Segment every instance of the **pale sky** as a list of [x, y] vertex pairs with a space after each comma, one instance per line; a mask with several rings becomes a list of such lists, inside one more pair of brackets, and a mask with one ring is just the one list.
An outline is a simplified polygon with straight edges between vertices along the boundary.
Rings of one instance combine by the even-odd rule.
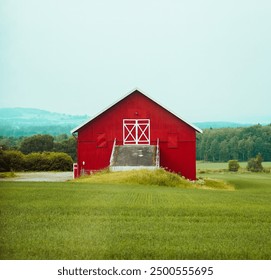
[[0, 107], [32, 107], [62, 113], [95, 115], [122, 97], [135, 88], [139, 88], [148, 95], [178, 115], [191, 122], [210, 121], [259, 122], [271, 122], [271, 0], [265, 0], [105, 0], [0, 0]]

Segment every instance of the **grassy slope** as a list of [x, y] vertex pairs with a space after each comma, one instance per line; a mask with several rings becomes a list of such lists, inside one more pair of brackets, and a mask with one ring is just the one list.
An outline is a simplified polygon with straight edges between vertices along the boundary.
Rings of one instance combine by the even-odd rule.
[[150, 170], [146, 170], [134, 170], [122, 172], [123, 171], [115, 172], [109, 172], [108, 170], [104, 170], [96, 173], [90, 176], [82, 177], [74, 181], [82, 183], [82, 182], [94, 184], [108, 184], [109, 181], [111, 185], [112, 184], [129, 184], [150, 185], [185, 188], [194, 189], [196, 188], [205, 189], [211, 189], [215, 190], [219, 189], [228, 190], [234, 190], [234, 186], [225, 182], [225, 181], [214, 178], [210, 178], [206, 177], [204, 179], [196, 181], [189, 181], [175, 173], [168, 172], [163, 169]]
[[271, 179], [270, 174], [258, 174], [249, 176], [242, 174], [215, 174], [223, 179], [228, 179], [237, 186], [237, 190], [233, 192], [214, 190], [187, 189], [158, 186], [148, 186], [132, 184], [123, 184], [59, 183], [25, 183], [1, 182], [0, 193], [1, 210], [0, 221], [0, 259], [7, 259], [271, 259], [271, 252]]

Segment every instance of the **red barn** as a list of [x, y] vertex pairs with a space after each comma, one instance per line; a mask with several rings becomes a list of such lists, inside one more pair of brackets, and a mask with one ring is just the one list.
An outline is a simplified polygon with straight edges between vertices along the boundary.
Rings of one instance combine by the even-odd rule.
[[135, 168], [153, 168], [162, 167], [170, 171], [178, 173], [191, 180], [196, 180], [196, 132], [203, 132], [199, 129], [171, 112], [138, 90], [134, 90], [123, 98], [79, 127], [75, 128], [72, 132], [77, 138], [77, 148], [78, 162], [75, 166], [75, 177], [109, 167], [113, 170], [123, 170]]

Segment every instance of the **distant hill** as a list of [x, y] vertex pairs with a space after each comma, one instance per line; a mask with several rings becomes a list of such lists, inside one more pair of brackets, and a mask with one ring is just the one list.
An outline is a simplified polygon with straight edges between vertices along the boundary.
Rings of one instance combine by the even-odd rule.
[[[54, 135], [67, 134], [69, 135], [71, 130], [76, 127], [88, 120], [90, 117], [87, 115], [70, 115], [53, 112], [32, 108], [0, 108], [0, 136], [11, 137], [30, 136], [36, 134], [47, 134]], [[244, 127], [253, 125], [251, 124], [245, 124], [230, 122], [197, 122], [193, 124], [202, 129], [216, 128], [237, 127]]]
[[90, 117], [86, 115], [79, 116], [63, 114], [41, 110], [33, 108], [0, 108], [0, 136], [14, 136], [12, 137], [28, 136], [36, 134], [46, 134], [57, 135], [67, 133], [65, 134], [70, 134], [71, 129], [72, 129], [84, 122]]
[[201, 129], [208, 129], [213, 128], [211, 129], [220, 128], [229, 128], [244, 127], [248, 127], [254, 125], [252, 124], [237, 123], [233, 122], [196, 122], [195, 125]]

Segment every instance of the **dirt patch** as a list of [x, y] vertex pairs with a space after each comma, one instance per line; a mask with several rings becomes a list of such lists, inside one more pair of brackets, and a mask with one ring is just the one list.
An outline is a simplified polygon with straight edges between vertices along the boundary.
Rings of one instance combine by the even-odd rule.
[[10, 178], [6, 178], [0, 179], [0, 181], [20, 181], [39, 182], [64, 182], [73, 179], [73, 172], [18, 172], [20, 173], [15, 173], [16, 177]]

